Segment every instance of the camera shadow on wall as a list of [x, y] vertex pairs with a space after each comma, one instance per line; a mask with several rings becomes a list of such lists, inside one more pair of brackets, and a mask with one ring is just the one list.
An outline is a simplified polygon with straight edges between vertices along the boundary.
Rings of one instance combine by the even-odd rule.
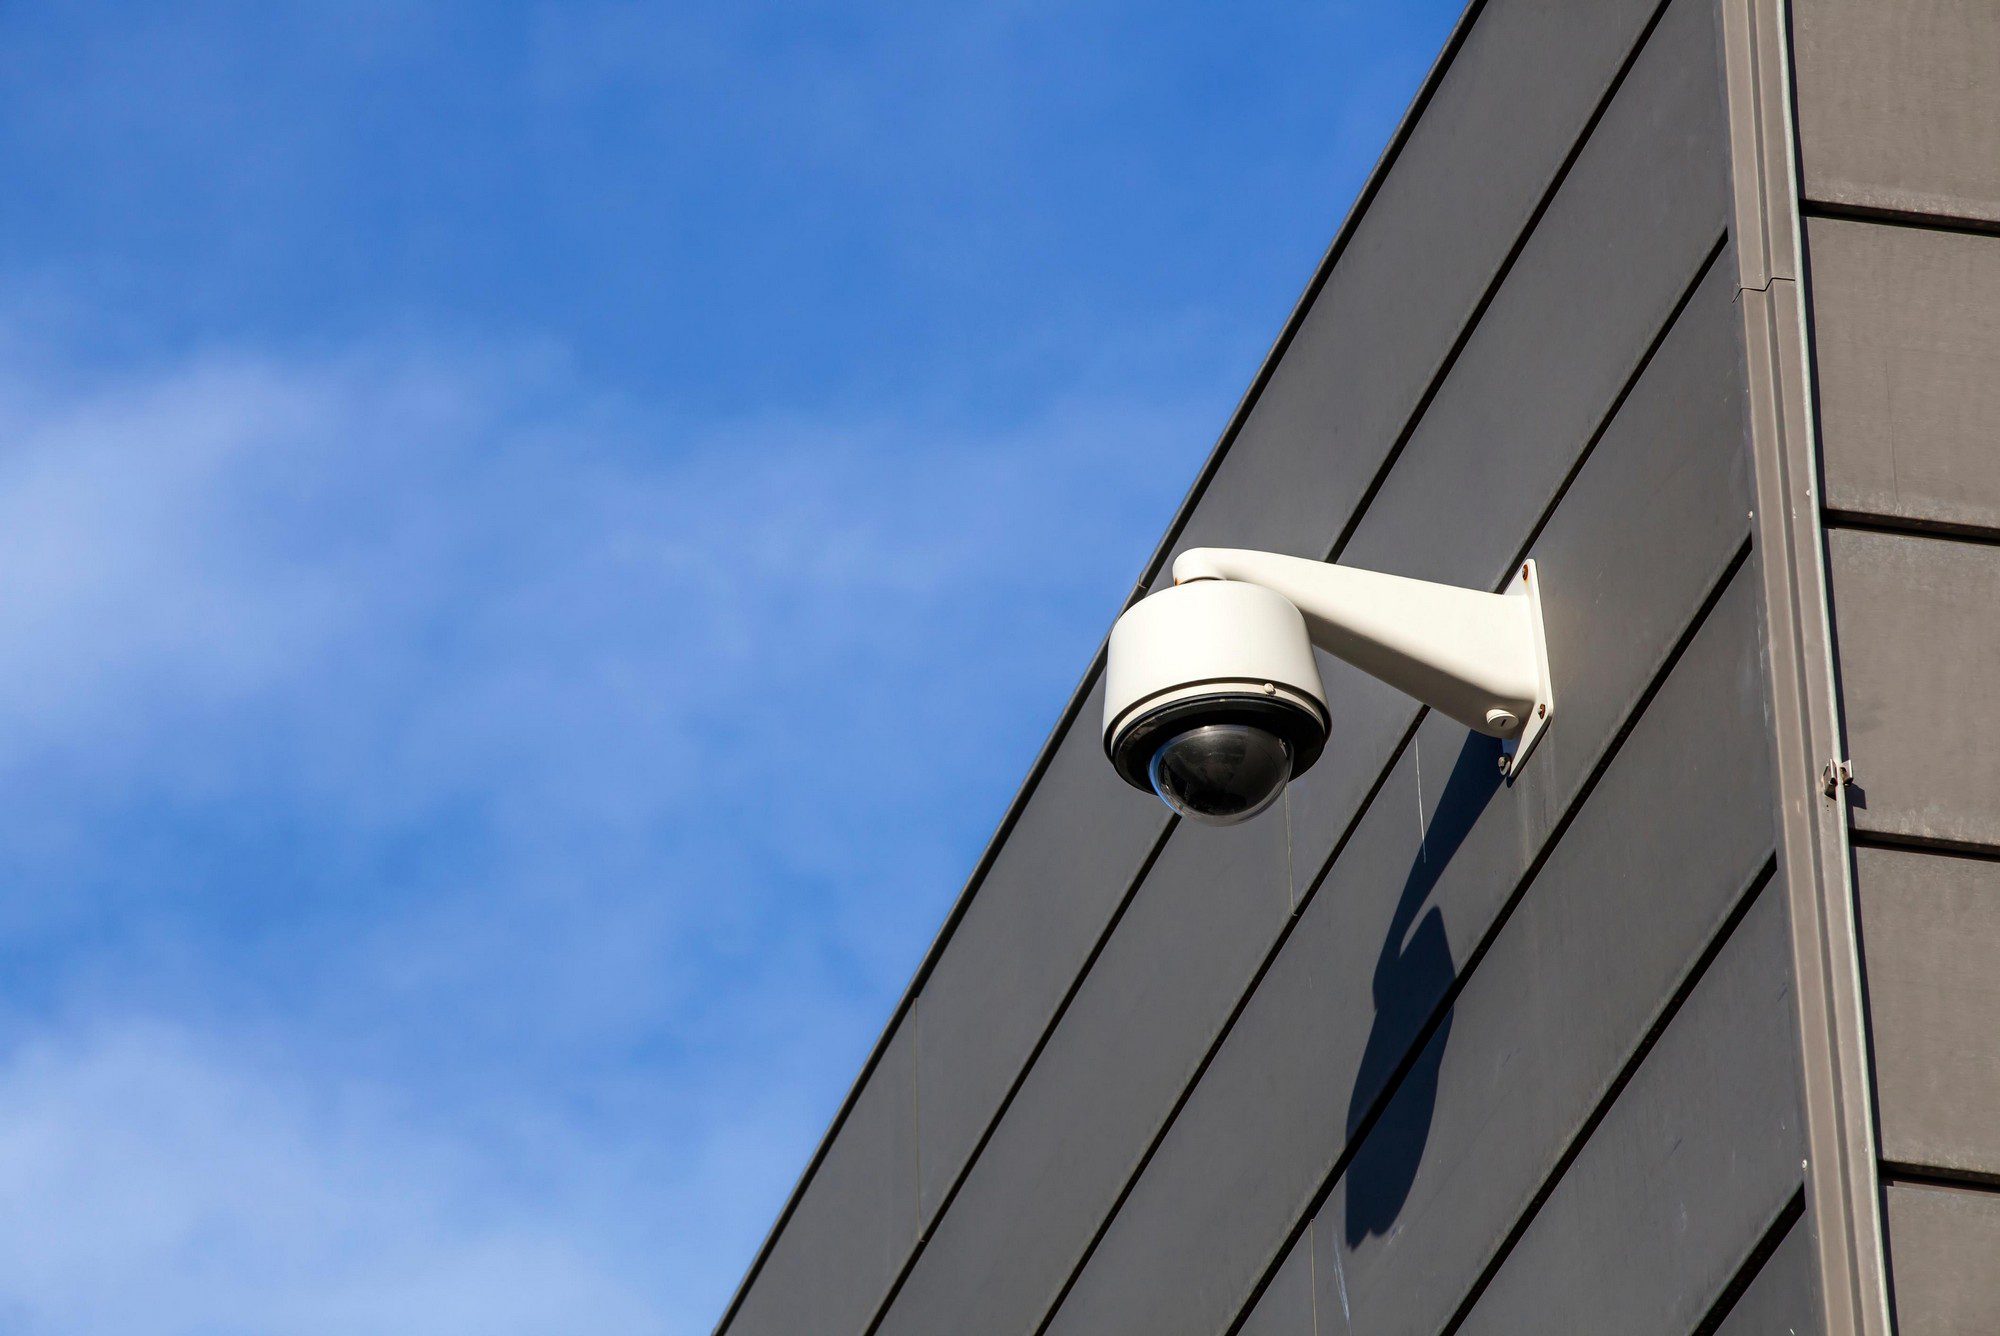
[[[1374, 1022], [1359, 1066], [1347, 1116], [1349, 1145], [1358, 1133], [1364, 1137], [1345, 1171], [1345, 1238], [1350, 1249], [1369, 1235], [1385, 1235], [1399, 1216], [1420, 1167], [1431, 1128], [1441, 1061], [1452, 1028], [1449, 1009], [1394, 1089], [1390, 1088], [1413, 1043], [1455, 981], [1456, 971], [1441, 909], [1428, 903], [1432, 890], [1501, 784], [1501, 740], [1469, 732], [1426, 827], [1399, 898], [1373, 973]], [[1364, 1129], [1370, 1110], [1388, 1101], [1373, 1126]]]

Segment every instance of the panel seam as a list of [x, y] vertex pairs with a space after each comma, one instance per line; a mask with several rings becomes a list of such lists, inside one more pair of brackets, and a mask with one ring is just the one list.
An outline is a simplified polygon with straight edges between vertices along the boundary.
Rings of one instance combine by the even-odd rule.
[[2000, 546], [2000, 527], [1933, 520], [1832, 507], [1826, 507], [1823, 516], [1824, 526], [1830, 530], [1883, 534], [1928, 540], [1954, 542], [1969, 546]]
[[1885, 1159], [1880, 1166], [1886, 1184], [1950, 1188], [1992, 1195], [2000, 1191], [2000, 1173], [1958, 1169]]
[[1804, 1215], [1804, 1190], [1802, 1184], [1772, 1219], [1763, 1236], [1701, 1323], [1696, 1326], [1691, 1336], [1715, 1336]]
[[1989, 238], [2000, 234], [2000, 219], [1986, 219], [1926, 211], [1825, 201], [1800, 200], [1802, 217]]

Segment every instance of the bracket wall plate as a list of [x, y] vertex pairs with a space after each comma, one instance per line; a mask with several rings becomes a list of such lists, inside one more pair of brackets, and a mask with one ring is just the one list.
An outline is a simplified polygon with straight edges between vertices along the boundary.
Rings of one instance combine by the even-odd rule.
[[1528, 598], [1529, 603], [1538, 685], [1536, 704], [1517, 736], [1503, 743], [1502, 772], [1510, 784], [1515, 780], [1555, 715], [1555, 703], [1549, 664], [1538, 567], [1533, 559], [1527, 559], [1518, 567], [1504, 594]]

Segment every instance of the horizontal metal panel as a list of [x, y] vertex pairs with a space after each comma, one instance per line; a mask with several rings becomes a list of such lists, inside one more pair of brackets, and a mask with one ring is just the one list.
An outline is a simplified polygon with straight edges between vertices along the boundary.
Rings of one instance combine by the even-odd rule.
[[1893, 1162], [2000, 1174], [2000, 947], [2000, 862], [1864, 848], [1856, 858], [1881, 1154]]
[[740, 1336], [797, 1336], [804, 1332], [859, 1331], [917, 1239], [917, 1211], [915, 1041], [907, 1021], [898, 1027], [858, 1096], [842, 1134], [834, 1140], [727, 1327]]
[[1810, 1227], [1802, 1217], [1793, 1222], [1776, 1249], [1766, 1258], [1742, 1295], [1734, 1302], [1714, 1336], [1819, 1336], [1824, 1329], [1815, 1274], [1815, 1264]]
[[2000, 7], [1987, 0], [1798, 0], [1792, 5], [1800, 160], [1806, 198], [1875, 208], [1985, 220], [2000, 220], [2000, 154], [1995, 150], [1994, 127], [2000, 124]]
[[1685, 1336], [1707, 1314], [1803, 1182], [1796, 1025], [1782, 884], [1774, 879], [1763, 891], [1545, 1201], [1459, 1330], [1466, 1336], [1602, 1336]]
[[1827, 504], [1836, 509], [1919, 521], [2000, 529], [2000, 237], [1820, 219], [1807, 224], [1812, 260], [1812, 316]]
[[1897, 1183], [1884, 1191], [1898, 1336], [1983, 1336], [2000, 1331], [2000, 1195], [1991, 1190]]
[[[1553, 731], [1517, 785], [1497, 789], [1492, 744], [1439, 717], [1427, 721], [1413, 755], [1386, 782], [1073, 1290], [1055, 1330], [1118, 1330], [1174, 1315], [1221, 1328], [1247, 1294], [1343, 1149], [1348, 1110], [1373, 1099], [1434, 1006], [1744, 541], [1748, 500], [1729, 270], [1718, 265], [1712, 285], [1696, 296], [1584, 466], [1535, 547], [1546, 585], [1548, 625], [1561, 705]], [[1753, 582], [1740, 579], [1735, 601], [1717, 613], [1741, 641], [1755, 632]], [[1431, 918], [1427, 956], [1406, 938]]]
[[2000, 546], [1837, 528], [1827, 534], [1844, 719], [1856, 782], [1849, 792], [1853, 824], [1861, 831], [2000, 847], [2000, 715], [1992, 704], [2000, 640]]

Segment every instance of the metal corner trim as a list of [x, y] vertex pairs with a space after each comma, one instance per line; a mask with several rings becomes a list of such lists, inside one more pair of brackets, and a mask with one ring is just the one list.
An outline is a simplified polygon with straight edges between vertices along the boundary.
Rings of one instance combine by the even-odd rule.
[[1818, 770], [1825, 757], [1839, 754], [1840, 732], [1812, 394], [1786, 0], [1721, 0], [1749, 411], [1749, 441], [1755, 486], [1779, 806], [1779, 858], [1790, 912], [1807, 1155], [1804, 1171], [1806, 1214], [1816, 1249], [1825, 1329], [1836, 1336], [1889, 1336], [1891, 1325], [1851, 858], [1844, 800], [1823, 793]]

